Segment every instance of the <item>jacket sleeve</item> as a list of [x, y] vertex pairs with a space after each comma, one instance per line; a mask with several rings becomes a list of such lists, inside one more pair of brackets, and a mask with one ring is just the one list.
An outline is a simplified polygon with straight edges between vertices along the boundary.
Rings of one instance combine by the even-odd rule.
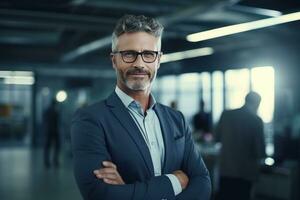
[[203, 161], [198, 148], [194, 143], [192, 137], [191, 132], [187, 124], [184, 119], [183, 115], [181, 113], [185, 135], [185, 147], [183, 164], [181, 169], [186, 173], [189, 178], [189, 182], [188, 187], [179, 194], [176, 198], [178, 200], [209, 200], [211, 195], [211, 183], [208, 171]]
[[78, 110], [72, 121], [71, 131], [71, 135], [73, 158], [74, 173], [76, 181], [82, 195], [85, 200], [142, 200], [159, 200], [163, 199], [174, 200], [175, 197], [171, 183], [167, 176], [160, 176], [154, 177], [144, 182], [136, 182], [131, 184], [119, 185], [110, 185], [103, 182], [102, 179], [97, 179], [93, 173], [93, 170], [101, 168], [103, 160], [111, 160], [111, 159], [105, 138], [104, 130], [101, 124], [95, 118], [92, 114], [84, 110]]

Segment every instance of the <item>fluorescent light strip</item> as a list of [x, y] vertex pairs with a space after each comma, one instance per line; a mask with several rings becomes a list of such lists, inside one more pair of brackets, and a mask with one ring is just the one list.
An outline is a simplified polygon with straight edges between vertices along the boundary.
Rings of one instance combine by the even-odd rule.
[[0, 77], [4, 78], [8, 76], [32, 76], [34, 75], [32, 71], [0, 71]]
[[33, 77], [25, 76], [14, 76], [10, 77], [5, 77], [4, 80], [4, 84], [8, 84], [23, 85], [33, 85], [35, 81]]
[[213, 48], [209, 47], [203, 47], [205, 48], [201, 48], [190, 50], [178, 52], [166, 54], [163, 54], [162, 58], [161, 59], [161, 63], [163, 63], [175, 61], [182, 60], [184, 59], [197, 57], [210, 55], [214, 53], [214, 52]]
[[3, 77], [3, 83], [6, 84], [23, 85], [33, 85], [35, 82], [35, 80], [33, 76], [35, 74], [31, 71], [0, 71], [0, 76], [1, 80]]
[[248, 31], [267, 27], [276, 25], [290, 22], [300, 20], [300, 12], [296, 12], [294, 13], [288, 14], [277, 17], [274, 17], [250, 22], [227, 26], [220, 28], [210, 30], [197, 33], [191, 34], [186, 37], [187, 40], [191, 42], [197, 42], [211, 39], [229, 35]]

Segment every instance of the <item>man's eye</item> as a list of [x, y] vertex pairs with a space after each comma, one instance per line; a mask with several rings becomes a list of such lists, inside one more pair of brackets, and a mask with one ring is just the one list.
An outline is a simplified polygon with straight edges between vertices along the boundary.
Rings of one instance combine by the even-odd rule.
[[124, 52], [123, 55], [125, 57], [135, 57], [135, 54], [137, 53], [133, 52]]
[[143, 56], [148, 58], [152, 58], [155, 57], [155, 53], [153, 52], [143, 52]]

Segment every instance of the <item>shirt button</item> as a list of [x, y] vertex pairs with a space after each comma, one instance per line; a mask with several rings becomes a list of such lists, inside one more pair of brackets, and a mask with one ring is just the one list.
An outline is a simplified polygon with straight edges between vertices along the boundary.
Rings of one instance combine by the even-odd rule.
[[151, 146], [154, 146], [155, 144], [155, 142], [151, 142]]

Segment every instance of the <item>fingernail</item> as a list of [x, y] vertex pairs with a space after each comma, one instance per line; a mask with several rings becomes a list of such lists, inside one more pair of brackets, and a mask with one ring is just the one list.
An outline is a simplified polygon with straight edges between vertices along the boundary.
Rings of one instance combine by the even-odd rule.
[[94, 170], [93, 173], [96, 174], [98, 173], [98, 170]]

